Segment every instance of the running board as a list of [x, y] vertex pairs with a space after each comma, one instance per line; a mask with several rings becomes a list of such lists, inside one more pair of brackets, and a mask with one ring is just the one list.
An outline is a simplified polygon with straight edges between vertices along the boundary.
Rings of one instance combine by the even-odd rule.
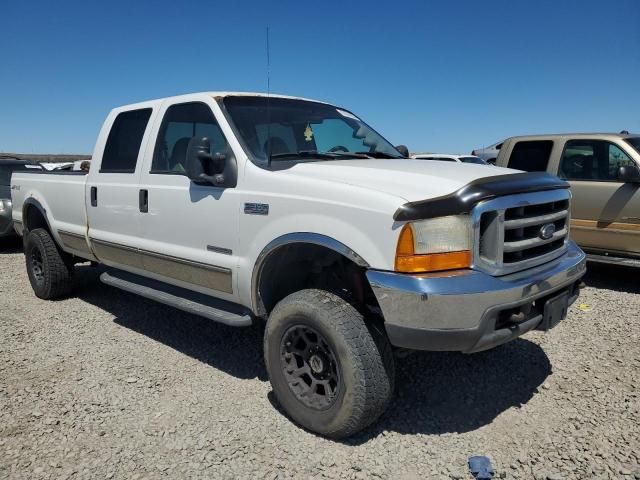
[[196, 315], [201, 316], [231, 326], [250, 326], [253, 322], [249, 311], [242, 306], [203, 294], [155, 280], [118, 270], [111, 270], [100, 275], [100, 280], [107, 285], [124, 290]]
[[625, 257], [619, 257], [608, 255], [591, 254], [587, 254], [587, 260], [591, 262], [598, 263], [618, 265], [628, 266], [635, 267], [640, 267], [640, 259], [637, 259]]

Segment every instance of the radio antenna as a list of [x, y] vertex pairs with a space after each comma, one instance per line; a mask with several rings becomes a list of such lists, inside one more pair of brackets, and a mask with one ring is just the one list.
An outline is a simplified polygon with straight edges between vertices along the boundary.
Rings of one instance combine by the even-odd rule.
[[271, 147], [270, 124], [270, 36], [269, 25], [266, 28], [266, 48], [267, 70], [267, 136], [267, 152], [265, 152], [267, 155], [267, 167], [270, 167], [271, 163]]

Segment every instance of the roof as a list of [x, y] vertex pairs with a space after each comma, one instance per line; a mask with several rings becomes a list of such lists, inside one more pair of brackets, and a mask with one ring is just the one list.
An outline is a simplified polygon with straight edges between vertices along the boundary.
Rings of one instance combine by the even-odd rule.
[[588, 133], [583, 132], [579, 133], [566, 133], [546, 134], [524, 135], [509, 137], [512, 139], [519, 139], [530, 138], [534, 139], [538, 138], [540, 139], [556, 137], [557, 138], [571, 138], [584, 139], [596, 137], [605, 137], [628, 138], [636, 137], [640, 136], [640, 134], [635, 134], [631, 133], [627, 134], [623, 134], [614, 132], [598, 132]]
[[206, 91], [204, 92], [197, 92], [186, 94], [148, 100], [131, 104], [123, 105], [117, 107], [117, 110], [140, 106], [155, 103], [159, 103], [168, 100], [174, 102], [189, 101], [193, 101], [193, 98], [199, 96], [208, 96], [218, 99], [216, 98], [232, 97], [237, 96], [278, 98], [287, 99], [300, 100], [333, 105], [326, 102], [318, 100], [272, 93], [256, 92], [230, 91]]

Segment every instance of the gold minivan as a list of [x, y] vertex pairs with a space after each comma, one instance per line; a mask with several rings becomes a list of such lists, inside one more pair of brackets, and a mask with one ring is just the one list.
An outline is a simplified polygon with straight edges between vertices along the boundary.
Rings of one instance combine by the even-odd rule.
[[571, 214], [571, 236], [588, 255], [591, 261], [640, 266], [640, 135], [626, 134], [581, 134], [538, 135], [514, 137], [504, 140], [495, 165], [527, 171], [546, 171], [568, 181], [573, 195]]

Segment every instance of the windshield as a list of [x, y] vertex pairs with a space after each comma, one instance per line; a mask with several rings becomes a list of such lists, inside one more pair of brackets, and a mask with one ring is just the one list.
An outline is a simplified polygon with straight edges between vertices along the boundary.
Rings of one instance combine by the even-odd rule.
[[240, 135], [256, 161], [261, 164], [283, 160], [302, 160], [307, 161], [330, 160], [344, 158], [403, 158], [401, 154], [385, 139], [350, 112], [326, 104], [294, 99], [241, 96], [231, 96], [224, 99], [224, 105]]
[[488, 163], [482, 159], [478, 157], [472, 156], [463, 156], [465, 157], [460, 157], [460, 160], [465, 163], [470, 163], [486, 165]]
[[36, 169], [40, 170], [42, 168], [39, 165], [11, 163], [9, 164], [0, 164], [0, 185], [10, 185], [11, 181], [11, 175], [13, 171], [22, 170], [32, 169]]
[[640, 153], [640, 137], [629, 137], [625, 139], [627, 143], [629, 143], [636, 151]]

